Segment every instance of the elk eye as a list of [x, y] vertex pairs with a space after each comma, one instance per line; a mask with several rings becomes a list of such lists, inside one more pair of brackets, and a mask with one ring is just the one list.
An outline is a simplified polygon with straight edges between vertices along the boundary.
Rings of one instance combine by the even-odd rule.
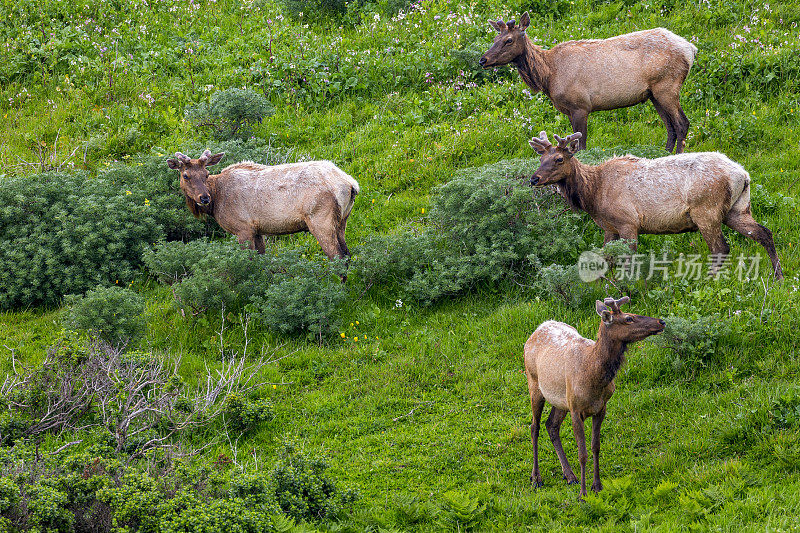
[[631, 323], [635, 320], [630, 316], [626, 318], [626, 323]]
[[563, 163], [564, 159], [564, 158], [560, 156], [555, 159], [556, 163]]
[[506, 40], [505, 44], [511, 44], [513, 39], [511, 38], [510, 38]]

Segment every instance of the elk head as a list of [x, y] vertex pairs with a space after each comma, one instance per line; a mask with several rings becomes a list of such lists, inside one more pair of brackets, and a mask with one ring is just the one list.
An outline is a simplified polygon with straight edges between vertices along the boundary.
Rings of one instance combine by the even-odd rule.
[[605, 298], [603, 302], [596, 301], [596, 310], [601, 319], [607, 335], [613, 340], [628, 343], [639, 341], [649, 336], [657, 334], [665, 329], [665, 320], [640, 315], [625, 313], [620, 310], [620, 306], [630, 301], [629, 297], [625, 296], [618, 300], [611, 298]]
[[483, 68], [487, 68], [505, 65], [513, 61], [525, 52], [527, 43], [525, 32], [530, 23], [530, 18], [527, 11], [521, 16], [518, 26], [513, 19], [506, 23], [501, 20], [488, 22], [498, 33], [494, 40], [494, 43], [486, 53], [480, 58], [479, 63]]
[[194, 215], [199, 216], [201, 208], [210, 206], [212, 199], [209, 190], [205, 184], [209, 174], [207, 167], [215, 165], [223, 158], [224, 153], [211, 154], [210, 150], [205, 150], [198, 159], [192, 159], [184, 154], [177, 152], [174, 159], [167, 159], [168, 168], [180, 171], [180, 187], [186, 198], [187, 204]]
[[570, 176], [573, 171], [571, 161], [572, 157], [579, 149], [579, 141], [582, 135], [579, 131], [564, 138], [554, 135], [558, 145], [554, 146], [549, 142], [546, 132], [542, 131], [539, 136], [532, 138], [529, 142], [530, 146], [540, 155], [540, 166], [530, 179], [530, 186], [542, 186], [558, 182]]

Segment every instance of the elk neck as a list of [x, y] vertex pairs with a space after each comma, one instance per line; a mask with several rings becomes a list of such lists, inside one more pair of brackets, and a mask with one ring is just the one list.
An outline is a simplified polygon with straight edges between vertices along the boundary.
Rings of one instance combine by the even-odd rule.
[[590, 364], [594, 373], [599, 384], [605, 385], [613, 381], [619, 369], [625, 360], [625, 353], [628, 347], [628, 343], [610, 338], [605, 325], [602, 322], [599, 328], [597, 340], [593, 348], [590, 360]]
[[207, 178], [206, 182], [206, 186], [209, 192], [211, 198], [211, 202], [206, 206], [202, 208], [204, 214], [208, 215], [213, 217], [216, 204], [217, 196], [218, 192], [217, 181], [221, 176], [221, 174], [212, 174]]
[[585, 165], [573, 157], [571, 161], [572, 171], [567, 177], [556, 184], [559, 191], [573, 209], [585, 211], [590, 215], [594, 215], [595, 198], [598, 181], [600, 178], [596, 167]]
[[515, 58], [513, 62], [525, 83], [535, 91], [542, 92], [549, 97], [549, 83], [551, 70], [546, 58], [546, 51], [533, 43], [526, 34], [525, 39], [526, 47], [524, 52]]

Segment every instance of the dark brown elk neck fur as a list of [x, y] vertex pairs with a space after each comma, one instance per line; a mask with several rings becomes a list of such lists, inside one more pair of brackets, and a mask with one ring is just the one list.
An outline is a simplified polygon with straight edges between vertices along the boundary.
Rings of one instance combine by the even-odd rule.
[[557, 183], [559, 191], [573, 209], [585, 211], [591, 215], [595, 213], [595, 204], [596, 192], [599, 188], [600, 181], [602, 178], [598, 167], [583, 164], [575, 158], [570, 160], [571, 170], [565, 178]]
[[546, 58], [545, 50], [534, 44], [526, 34], [525, 38], [526, 46], [525, 52], [514, 59], [514, 63], [524, 82], [530, 87], [536, 91], [542, 92], [549, 97], [549, 83], [551, 70]]
[[605, 385], [613, 381], [619, 369], [625, 360], [625, 353], [628, 347], [628, 343], [623, 341], [612, 339], [607, 331], [607, 327], [601, 323], [598, 333], [598, 337], [591, 353], [590, 362], [596, 375], [597, 385]]

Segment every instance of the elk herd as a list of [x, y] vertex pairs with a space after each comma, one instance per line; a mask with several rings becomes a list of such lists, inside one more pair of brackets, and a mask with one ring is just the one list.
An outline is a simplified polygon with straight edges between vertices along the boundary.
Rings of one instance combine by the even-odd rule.
[[[752, 218], [750, 203], [750, 176], [744, 168], [719, 152], [684, 153], [689, 123], [678, 99], [698, 50], [693, 44], [663, 28], [639, 31], [601, 40], [568, 41], [546, 50], [534, 44], [526, 33], [531, 21], [527, 11], [516, 21], [488, 21], [497, 32], [493, 44], [478, 62], [484, 69], [514, 63], [523, 81], [533, 90], [545, 93], [557, 110], [567, 115], [574, 132], [552, 144], [544, 131], [528, 141], [541, 160], [530, 180], [531, 187], [553, 185], [571, 208], [586, 212], [603, 231], [606, 240], [629, 239], [634, 247], [639, 234], [667, 234], [699, 231], [711, 252], [725, 258], [730, 250], [720, 228], [724, 224], [764, 247], [772, 263], [772, 273], [777, 280], [783, 277], [771, 231]], [[586, 447], [583, 422], [592, 417], [591, 449], [593, 456], [593, 491], [602, 490], [599, 472], [600, 428], [628, 345], [664, 330], [664, 320], [623, 312], [619, 307], [630, 300], [626, 297], [595, 302], [600, 324], [596, 342], [584, 338], [570, 325], [549, 320], [539, 326], [524, 345], [524, 364], [532, 410], [531, 437], [534, 449], [531, 481], [537, 488], [543, 484], [538, 462], [538, 432], [544, 403], [553, 406], [545, 425], [568, 483], [581, 483], [580, 496], [586, 496]], [[180, 187], [191, 214], [211, 216], [243, 244], [264, 254], [263, 236], [309, 231], [329, 258], [350, 256], [344, 239], [347, 221], [360, 188], [357, 181], [328, 160], [268, 166], [247, 161], [230, 165], [217, 174], [210, 174], [207, 168], [218, 164], [225, 154], [206, 151], [195, 160], [179, 152], [166, 163], [180, 174]], [[651, 100], [667, 131], [666, 150], [677, 154], [650, 160], [627, 155], [613, 158], [593, 167], [582, 163], [574, 155], [586, 147], [588, 115], [594, 111], [627, 107]], [[569, 466], [558, 432], [569, 413], [579, 453], [580, 481]]]

